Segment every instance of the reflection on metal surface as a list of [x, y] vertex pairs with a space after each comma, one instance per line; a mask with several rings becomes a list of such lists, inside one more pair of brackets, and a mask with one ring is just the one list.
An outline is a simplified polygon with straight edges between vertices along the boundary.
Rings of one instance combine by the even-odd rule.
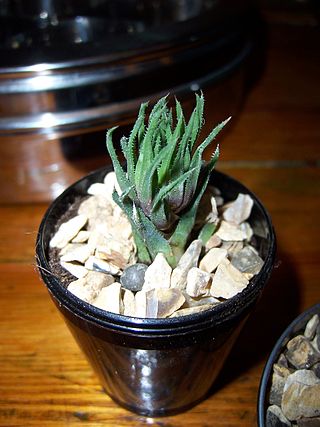
[[[118, 117], [123, 113], [128, 113], [137, 108], [144, 98], [138, 98], [125, 102], [109, 103], [108, 105], [93, 107], [88, 109], [76, 110], [65, 112], [35, 114], [27, 116], [23, 116], [8, 118], [0, 118], [0, 131], [21, 130], [29, 130], [33, 129], [47, 133], [49, 128], [56, 132], [56, 127], [70, 125], [85, 123], [92, 123], [96, 121], [106, 120], [107, 123], [109, 117]], [[196, 91], [210, 83], [213, 83], [222, 77], [226, 78], [235, 68], [240, 66], [250, 50], [250, 44], [247, 44], [239, 54], [231, 62], [216, 70], [196, 80], [172, 88], [168, 88], [169, 92], [178, 95], [186, 91]], [[165, 92], [161, 92], [153, 95], [154, 99], [162, 96]], [[0, 93], [1, 91], [1, 83], [0, 85]]]
[[[91, 145], [87, 136], [96, 137], [97, 133], [114, 124], [126, 124], [132, 121], [141, 102], [147, 99], [152, 101], [168, 92], [178, 96], [183, 102], [188, 100], [193, 92], [201, 89], [218, 93], [219, 116], [234, 114], [242, 94], [244, 67], [252, 46], [252, 29], [255, 15], [249, 0], [52, 0], [37, 0], [33, 2], [18, 0], [0, 1], [0, 56], [0, 162], [0, 178], [8, 181], [12, 187], [6, 194], [0, 193], [0, 201], [50, 200], [56, 192], [54, 184], [63, 185], [71, 182], [85, 172], [101, 164], [105, 159], [96, 161], [86, 149], [87, 157], [81, 164], [70, 156], [66, 159], [63, 147], [65, 138], [83, 147], [81, 139]], [[59, 164], [59, 172], [39, 176], [39, 182], [35, 181], [29, 168], [32, 164], [31, 157], [35, 158], [42, 172], [52, 164]], [[222, 100], [220, 87], [232, 87], [230, 95]], [[20, 187], [20, 168], [25, 170], [24, 186]]]

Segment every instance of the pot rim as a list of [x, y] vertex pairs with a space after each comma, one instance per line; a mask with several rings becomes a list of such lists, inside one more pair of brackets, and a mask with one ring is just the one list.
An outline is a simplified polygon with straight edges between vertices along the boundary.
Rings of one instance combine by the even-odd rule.
[[269, 243], [269, 248], [261, 271], [251, 279], [248, 286], [240, 293], [218, 305], [204, 311], [175, 318], [144, 318], [132, 317], [105, 311], [81, 300], [65, 288], [51, 272], [46, 253], [46, 244], [44, 239], [48, 218], [57, 216], [53, 213], [61, 203], [65, 203], [77, 187], [77, 195], [86, 194], [79, 189], [86, 191], [87, 187], [80, 189], [86, 182], [94, 177], [99, 180], [108, 172], [112, 170], [111, 164], [85, 176], [69, 187], [51, 203], [44, 215], [40, 225], [36, 241], [36, 258], [38, 270], [46, 286], [51, 294], [58, 302], [59, 306], [63, 306], [78, 316], [94, 323], [128, 334], [129, 330], [135, 333], [139, 333], [157, 335], [186, 333], [192, 331], [205, 329], [211, 326], [215, 326], [223, 322], [227, 319], [231, 319], [235, 314], [245, 310], [252, 302], [267, 281], [271, 273], [275, 258], [276, 248], [276, 238], [270, 215], [255, 194], [237, 180], [221, 172], [214, 170], [212, 176], [216, 175], [239, 187], [239, 191], [249, 194], [254, 200], [254, 205], [262, 212], [267, 228], [267, 236]]
[[268, 357], [267, 361], [264, 368], [259, 387], [258, 408], [257, 407], [258, 415], [258, 427], [266, 427], [265, 421], [266, 411], [268, 405], [266, 401], [269, 382], [272, 373], [273, 365], [280, 354], [282, 350], [293, 335], [303, 328], [307, 322], [307, 318], [315, 314], [320, 314], [320, 303], [317, 303], [307, 309], [295, 318], [287, 327], [278, 339], [271, 352]]

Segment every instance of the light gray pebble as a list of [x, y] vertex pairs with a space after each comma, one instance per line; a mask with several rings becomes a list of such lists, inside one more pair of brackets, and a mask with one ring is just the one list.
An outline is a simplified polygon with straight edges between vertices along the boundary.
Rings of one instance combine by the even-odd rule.
[[316, 315], [312, 316], [308, 322], [305, 328], [304, 335], [308, 340], [312, 340], [314, 338], [317, 328], [320, 323], [319, 317], [316, 313]]
[[276, 405], [280, 406], [281, 404], [283, 392], [286, 380], [286, 378], [280, 375], [276, 372], [273, 372], [272, 379], [272, 383], [270, 391], [269, 401], [272, 405]]
[[146, 264], [140, 263], [136, 263], [124, 269], [122, 276], [120, 278], [120, 282], [123, 288], [136, 292], [141, 290], [143, 286], [145, 273], [148, 267]]
[[312, 370], [319, 379], [320, 379], [320, 362], [316, 363], [314, 366], [313, 364]]
[[306, 338], [302, 335], [298, 335], [292, 339], [288, 342], [287, 347], [286, 357], [291, 364], [297, 369], [307, 369], [311, 367], [316, 363], [320, 361], [320, 355]]
[[239, 270], [244, 273], [249, 273], [254, 274], [258, 274], [262, 267], [264, 262], [251, 246], [246, 246], [238, 252], [232, 257], [232, 264]]
[[276, 405], [272, 405], [267, 409], [266, 420], [266, 427], [289, 427], [292, 425], [290, 421], [285, 417], [281, 410], [281, 408]]

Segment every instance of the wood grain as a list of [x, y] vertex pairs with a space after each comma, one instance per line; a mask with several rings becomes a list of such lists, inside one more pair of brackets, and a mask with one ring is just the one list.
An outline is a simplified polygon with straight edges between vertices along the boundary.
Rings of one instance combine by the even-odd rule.
[[263, 366], [276, 340], [282, 331], [297, 314], [320, 300], [319, 271], [320, 257], [319, 194], [320, 90], [318, 79], [320, 61], [314, 50], [319, 44], [319, 29], [310, 26], [305, 19], [300, 26], [292, 25], [282, 18], [276, 21], [274, 13], [268, 16], [270, 38], [264, 72], [246, 100], [241, 113], [224, 139], [220, 169], [240, 180], [257, 194], [271, 213], [278, 239], [278, 261], [271, 280], [259, 304], [244, 328], [209, 398], [185, 414], [157, 419], [144, 418], [133, 414], [119, 407], [106, 396], [49, 298], [35, 268], [34, 245], [38, 225], [46, 208], [46, 204], [33, 204], [1, 206], [0, 253], [0, 426], [116, 426], [145, 426], [152, 425], [161, 427], [222, 426], [255, 426], [257, 394]]

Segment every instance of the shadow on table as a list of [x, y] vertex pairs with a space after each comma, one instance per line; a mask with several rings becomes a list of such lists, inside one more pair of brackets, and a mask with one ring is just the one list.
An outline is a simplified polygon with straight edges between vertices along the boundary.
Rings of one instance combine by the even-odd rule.
[[294, 267], [294, 263], [286, 253], [278, 251], [278, 265], [274, 270], [261, 298], [253, 312], [250, 316], [239, 336], [218, 378], [211, 391], [213, 393], [235, 379], [251, 367], [264, 360], [266, 360], [277, 340], [285, 329], [300, 312], [300, 285], [298, 277]]

